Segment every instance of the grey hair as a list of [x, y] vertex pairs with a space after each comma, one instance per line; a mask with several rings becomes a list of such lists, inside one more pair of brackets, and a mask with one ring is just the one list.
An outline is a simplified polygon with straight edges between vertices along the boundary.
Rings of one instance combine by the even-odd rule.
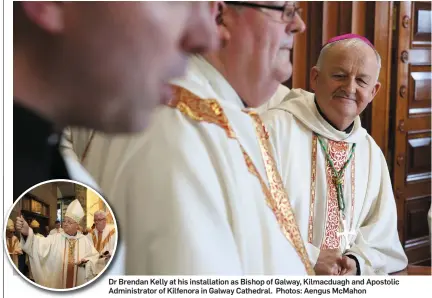
[[107, 215], [106, 212], [102, 211], [104, 210], [99, 210], [94, 213], [94, 217], [99, 216], [99, 217], [103, 216], [105, 219]]
[[[350, 48], [351, 47], [357, 47], [361, 44], [363, 44], [367, 45], [368, 44], [364, 41], [358, 38], [350, 38], [352, 39], [348, 39], [336, 41], [329, 44], [328, 44], [321, 49], [316, 66], [320, 70], [323, 64], [324, 57], [328, 51], [332, 48], [337, 44], [341, 43], [346, 47]], [[375, 48], [371, 48], [374, 50], [376, 57], [378, 66], [378, 70], [376, 80], [377, 82], [379, 77], [381, 66], [381, 58], [378, 52]]]

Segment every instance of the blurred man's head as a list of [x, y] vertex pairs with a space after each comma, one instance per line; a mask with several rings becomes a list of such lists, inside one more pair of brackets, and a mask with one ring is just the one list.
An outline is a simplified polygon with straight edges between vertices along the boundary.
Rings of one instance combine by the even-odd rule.
[[381, 60], [378, 53], [369, 42], [359, 38], [344, 39], [329, 43], [322, 49], [316, 66], [312, 68], [310, 77], [311, 79], [311, 87], [315, 92], [317, 101], [320, 108], [326, 117], [340, 130], [345, 130], [373, 99], [377, 93], [380, 87], [378, 80], [381, 64]]
[[56, 220], [55, 223], [55, 228], [57, 229], [61, 228], [61, 224], [59, 220]]
[[79, 224], [73, 219], [69, 217], [65, 216], [65, 218], [63, 222], [63, 229], [65, 233], [71, 236], [77, 235], [76, 234], [79, 229]]
[[40, 232], [40, 226], [39, 222], [34, 219], [32, 221], [31, 219], [30, 226], [33, 230], [34, 234], [39, 234]]
[[124, 132], [141, 130], [145, 127], [150, 113], [156, 105], [168, 100], [170, 95], [166, 85], [171, 78], [182, 75], [185, 69], [186, 58], [189, 53], [198, 53], [217, 48], [218, 42], [215, 23], [211, 8], [216, 6], [207, 2], [177, 2], [153, 1], [131, 2], [74, 2], [28, 2], [14, 3], [14, 97], [23, 105], [34, 110], [60, 125], [78, 125], [111, 132]]
[[94, 215], [94, 220], [95, 228], [100, 232], [102, 232], [104, 229], [106, 225], [106, 214], [104, 211], [100, 210], [98, 211], [96, 211]]
[[15, 231], [15, 227], [13, 222], [9, 217], [6, 229], [6, 234], [7, 238], [11, 238], [13, 235]]
[[258, 107], [271, 98], [280, 84], [290, 78], [292, 73], [292, 65], [290, 59], [290, 53], [292, 49], [295, 34], [305, 31], [305, 25], [299, 14], [299, 9], [294, 2], [275, 1], [249, 2], [229, 2], [219, 3], [219, 10], [217, 20], [222, 47], [219, 51], [213, 54], [206, 55], [207, 60], [218, 69], [246, 104], [250, 107]]
[[12, 238], [13, 234], [14, 236], [14, 231], [10, 230], [6, 230], [6, 237], [8, 238]]

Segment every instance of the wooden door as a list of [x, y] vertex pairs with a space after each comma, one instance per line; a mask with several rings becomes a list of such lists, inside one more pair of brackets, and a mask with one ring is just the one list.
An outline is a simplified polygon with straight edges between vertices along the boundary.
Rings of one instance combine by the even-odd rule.
[[393, 72], [391, 104], [393, 108], [392, 115], [391, 140], [393, 183], [398, 210], [398, 228], [400, 237], [408, 257], [410, 264], [430, 265], [431, 253], [430, 233], [428, 228], [427, 215], [431, 202], [431, 56], [431, 19], [432, 15], [430, 2], [414, 1], [395, 2], [395, 28], [393, 42]]

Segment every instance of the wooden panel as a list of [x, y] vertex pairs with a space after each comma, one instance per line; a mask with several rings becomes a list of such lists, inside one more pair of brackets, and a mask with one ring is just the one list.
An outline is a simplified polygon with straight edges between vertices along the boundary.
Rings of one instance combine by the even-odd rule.
[[407, 254], [409, 264], [426, 264], [431, 261], [430, 260], [431, 256], [430, 250], [431, 248], [429, 242], [425, 240], [425, 241], [421, 242], [416, 245], [409, 246], [405, 248], [406, 256]]
[[428, 181], [418, 182], [413, 181], [413, 182], [407, 184], [405, 188], [405, 190], [406, 200], [410, 200], [410, 198], [422, 197], [423, 196], [430, 193], [431, 186], [431, 182], [429, 179]]
[[427, 216], [430, 207], [431, 197], [431, 96], [431, 72], [430, 44], [423, 43], [421, 47], [419, 32], [424, 29], [414, 28], [419, 16], [423, 18], [424, 13], [416, 14], [425, 3], [403, 1], [394, 3], [398, 14], [395, 22], [393, 64], [397, 68], [393, 70], [391, 93], [394, 106], [391, 132], [394, 136], [394, 142], [390, 146], [394, 148], [393, 161], [393, 182], [398, 212], [398, 231], [411, 264], [430, 264], [431, 255], [430, 250], [430, 240]]
[[[390, 125], [390, 95], [391, 68], [392, 64], [391, 57], [392, 33], [393, 7], [392, 2], [386, 1], [375, 2], [375, 9], [374, 44], [376, 49], [380, 55], [382, 67], [380, 72], [379, 79], [382, 85], [380, 90], [372, 102], [371, 107], [371, 122], [370, 133], [373, 138], [382, 151], [387, 160], [389, 160], [390, 156], [388, 149], [389, 137], [388, 133]], [[373, 119], [380, 119], [380, 121], [373, 121]], [[353, 7], [360, 6], [358, 4]]]
[[311, 91], [309, 77], [310, 69], [316, 64], [322, 46], [323, 20], [323, 2], [307, 1], [303, 1], [298, 4], [303, 10], [302, 16], [307, 28], [304, 33], [296, 36], [293, 53], [293, 66], [292, 87], [297, 88], [302, 88], [308, 91]]
[[323, 26], [322, 43], [325, 44], [329, 39], [338, 35], [339, 31], [339, 21], [338, 23], [339, 17], [339, 3], [335, 1], [336, 2], [327, 2], [327, 1], [323, 3], [323, 22]]
[[391, 273], [388, 275], [408, 276], [406, 275], [421, 276], [428, 276], [432, 275], [432, 269], [430, 266], [430, 262], [428, 261], [423, 264], [409, 265], [404, 270], [397, 272]]
[[418, 243], [424, 241], [428, 241], [429, 234], [429, 230], [427, 218], [428, 211], [430, 206], [431, 198], [432, 197], [428, 196], [407, 201], [406, 210], [406, 218], [405, 222], [406, 234], [406, 240], [405, 242], [407, 246]]
[[425, 67], [429, 69], [425, 71], [419, 71], [411, 72], [412, 85], [414, 93], [412, 97], [415, 102], [417, 102], [421, 101], [424, 105], [426, 100], [427, 102], [426, 104], [430, 105], [431, 95], [431, 83], [432, 75], [430, 71], [430, 65], [429, 67]]
[[431, 114], [431, 99], [432, 75], [430, 66], [411, 66], [410, 69], [409, 92], [409, 96], [408, 111], [410, 115], [425, 114]]
[[413, 47], [423, 47], [431, 45], [431, 36], [432, 18], [431, 3], [414, 2], [413, 9], [413, 24], [412, 41]]
[[309, 8], [311, 5], [307, 2], [301, 1], [298, 5], [302, 10], [302, 18], [307, 27], [306, 31], [302, 34], [298, 34], [295, 36], [293, 52], [293, 67], [292, 86], [306, 90], [307, 90], [308, 84], [307, 80], [308, 78], [307, 72], [309, 71], [308, 59], [305, 59], [305, 53], [308, 53], [309, 44], [308, 43], [308, 24], [310, 24], [309, 17]]
[[339, 12], [339, 28], [338, 35], [346, 34], [352, 32], [351, 24], [352, 20], [352, 1], [340, 1], [339, 4], [340, 5]]
[[357, 34], [364, 36], [366, 35], [366, 2], [364, 1], [353, 1], [352, 6], [352, 19], [351, 28], [352, 28], [351, 32]]
[[406, 191], [406, 195], [405, 202], [407, 202], [411, 200], [414, 200], [420, 197], [424, 197], [426, 195], [424, 194], [430, 195], [431, 181], [429, 180], [430, 181], [416, 182], [415, 182], [407, 184]]
[[409, 55], [409, 63], [413, 65], [431, 65], [431, 50], [429, 49], [420, 49], [416, 48], [418, 49], [411, 49]]
[[[429, 270], [430, 271], [426, 271], [430, 273], [426, 275], [432, 275], [432, 272], [430, 268], [431, 266], [431, 259], [425, 259], [424, 261], [420, 261], [416, 263], [416, 265], [421, 266], [427, 266]], [[420, 275], [422, 274], [418, 274], [416, 275]]]
[[412, 135], [408, 136], [407, 153], [407, 163], [406, 168], [407, 176], [406, 178], [407, 182], [411, 182], [421, 180], [430, 179], [431, 159], [431, 133], [424, 133], [426, 134]]
[[[323, 45], [322, 41], [323, 39], [323, 32], [322, 28], [323, 24], [323, 2], [308, 2], [313, 4], [310, 10], [310, 21], [315, 20], [315, 26], [312, 28], [310, 28], [310, 37], [309, 42], [310, 46], [309, 51], [310, 63], [310, 67], [315, 66], [319, 56], [321, 49]], [[308, 70], [308, 78], [309, 76], [309, 68]]]
[[431, 127], [431, 115], [429, 114], [413, 114], [415, 115], [410, 115], [410, 118], [408, 118], [405, 124], [405, 129], [406, 131], [415, 132], [426, 131], [430, 131]]

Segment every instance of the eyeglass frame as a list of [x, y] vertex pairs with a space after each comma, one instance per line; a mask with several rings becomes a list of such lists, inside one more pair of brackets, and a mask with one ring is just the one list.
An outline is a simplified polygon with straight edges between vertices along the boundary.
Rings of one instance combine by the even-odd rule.
[[65, 220], [67, 219], [63, 220], [63, 225], [67, 225], [70, 226], [68, 225], [78, 224], [76, 221], [72, 220]]
[[224, 1], [227, 5], [231, 5], [242, 6], [252, 8], [261, 9], [259, 8], [280, 11], [282, 12], [282, 16], [281, 18], [284, 23], [289, 23], [293, 21], [293, 20], [297, 13], [298, 15], [302, 12], [302, 8], [298, 7], [297, 8], [294, 2], [293, 6], [292, 15], [289, 15], [290, 19], [291, 20], [284, 20], [285, 10], [286, 12], [287, 7], [289, 7], [289, 3], [286, 3], [282, 6], [275, 6], [262, 4], [252, 3], [254, 2], [238, 1]]

